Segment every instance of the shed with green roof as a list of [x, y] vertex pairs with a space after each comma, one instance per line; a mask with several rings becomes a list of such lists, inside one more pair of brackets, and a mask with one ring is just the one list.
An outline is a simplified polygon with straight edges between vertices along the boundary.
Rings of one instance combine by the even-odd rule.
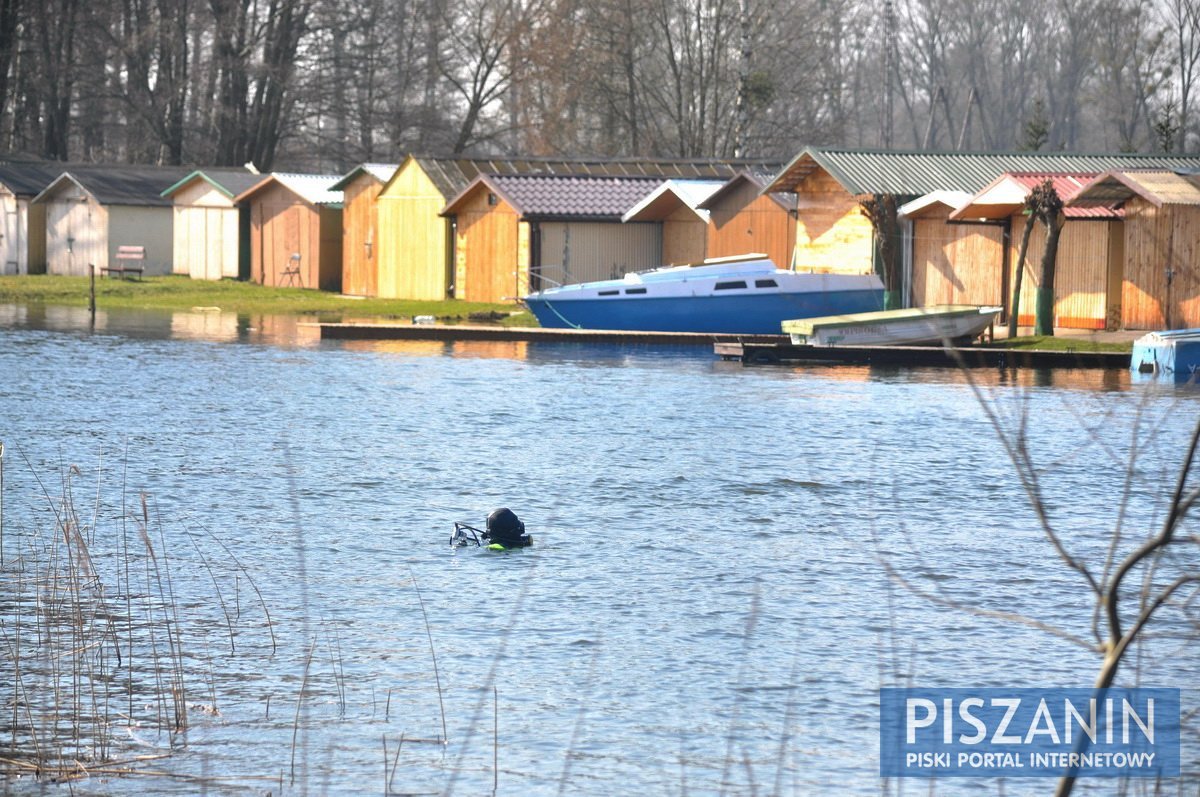
[[248, 207], [238, 205], [234, 198], [266, 178], [252, 171], [195, 170], [162, 192], [162, 196], [172, 201], [174, 208], [173, 240], [174, 244], [173, 273], [190, 275], [193, 279], [216, 280], [224, 278], [248, 279], [250, 272], [250, 217]]

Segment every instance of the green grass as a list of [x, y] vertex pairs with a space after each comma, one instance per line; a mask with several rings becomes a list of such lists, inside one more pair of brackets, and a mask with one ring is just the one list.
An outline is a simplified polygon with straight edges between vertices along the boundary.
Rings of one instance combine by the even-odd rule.
[[1132, 341], [1122, 342], [1098, 342], [1085, 340], [1072, 336], [1025, 336], [1009, 339], [999, 340], [987, 345], [994, 348], [1004, 348], [1048, 351], [1132, 353]]
[[[146, 309], [187, 311], [199, 307], [219, 307], [222, 311], [243, 314], [286, 314], [311, 315], [321, 322], [370, 318], [407, 319], [417, 315], [431, 315], [443, 320], [469, 322], [472, 314], [498, 313], [505, 315], [499, 322], [509, 326], [538, 326], [531, 314], [514, 304], [468, 302], [455, 300], [421, 301], [382, 299], [353, 299], [329, 292], [292, 288], [271, 288], [251, 283], [226, 280], [217, 282], [194, 280], [184, 276], [147, 277], [142, 281], [101, 278], [96, 279], [96, 306], [106, 309]], [[89, 278], [53, 275], [0, 276], [0, 303], [73, 305], [86, 306], [88, 302]]]

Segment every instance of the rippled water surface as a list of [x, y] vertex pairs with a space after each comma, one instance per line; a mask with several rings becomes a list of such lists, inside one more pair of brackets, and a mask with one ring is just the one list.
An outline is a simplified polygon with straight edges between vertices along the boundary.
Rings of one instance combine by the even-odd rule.
[[[914, 596], [888, 578], [881, 563], [962, 605], [1018, 612], [1088, 638], [1092, 603], [1080, 580], [1054, 557], [984, 409], [1012, 428], [1024, 412], [1052, 518], [1073, 550], [1101, 564], [1132, 445], [1140, 451], [1126, 523], [1140, 531], [1160, 515], [1167, 482], [1200, 407], [1195, 391], [1131, 383], [1123, 372], [975, 373], [985, 405], [955, 371], [862, 368], [744, 368], [703, 350], [539, 344], [322, 343], [290, 319], [111, 314], [90, 334], [74, 314], [7, 308], [0, 316], [0, 437], [5, 442], [4, 547], [10, 561], [53, 525], [46, 497], [71, 489], [92, 532], [97, 571], [118, 572], [122, 540], [145, 492], [154, 535], [161, 535], [189, 676], [189, 729], [171, 757], [154, 763], [172, 776], [83, 781], [75, 792], [383, 794], [387, 779], [396, 793], [609, 794], [878, 794], [877, 689], [882, 685], [1087, 686], [1099, 657], [1042, 631], [971, 614]], [[447, 546], [452, 520], [475, 521], [502, 504], [514, 508], [538, 541], [532, 549], [503, 555]], [[1160, 657], [1148, 651], [1149, 684], [1184, 687], [1184, 708], [1197, 706], [1197, 655], [1169, 637]], [[114, 719], [116, 742], [131, 754], [162, 752], [170, 740]], [[995, 782], [959, 782], [935, 793], [996, 793]], [[1046, 793], [1048, 782], [1008, 782], [1005, 794]], [[1184, 770], [1200, 772], [1193, 747], [1185, 750]]]

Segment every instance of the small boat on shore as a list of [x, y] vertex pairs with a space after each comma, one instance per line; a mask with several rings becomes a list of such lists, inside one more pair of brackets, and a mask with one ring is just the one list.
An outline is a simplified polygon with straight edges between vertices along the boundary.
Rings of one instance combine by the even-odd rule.
[[944, 341], [967, 342], [977, 337], [993, 323], [1002, 307], [967, 305], [936, 305], [927, 307], [785, 320], [781, 327], [795, 345], [829, 346], [850, 345], [911, 345]]
[[787, 319], [882, 309], [883, 283], [876, 274], [832, 274], [778, 269], [765, 255], [749, 255], [732, 258], [711, 259], [695, 265], [668, 267], [626, 274], [623, 278], [556, 287], [530, 293], [523, 301], [543, 327], [642, 331], [780, 335], [780, 324]]
[[1200, 373], [1200, 328], [1150, 332], [1134, 341], [1131, 358], [1131, 368], [1136, 373], [1168, 376], [1176, 381], [1194, 381]]

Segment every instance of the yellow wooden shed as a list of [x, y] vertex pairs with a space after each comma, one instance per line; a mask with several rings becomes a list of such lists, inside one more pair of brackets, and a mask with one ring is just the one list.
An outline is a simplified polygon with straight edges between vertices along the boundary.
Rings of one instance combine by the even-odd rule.
[[246, 170], [205, 169], [194, 171], [162, 192], [162, 196], [173, 202], [173, 273], [190, 275], [193, 279], [216, 280], [224, 278], [248, 279], [250, 272], [250, 212], [248, 206], [239, 206], [234, 199], [266, 177]]
[[342, 293], [355, 296], [379, 296], [379, 268], [381, 244], [379, 239], [378, 198], [382, 189], [391, 179], [399, 166], [395, 164], [365, 163], [355, 168], [331, 188], [343, 193], [342, 232]]
[[1087, 208], [1119, 208], [1123, 214], [1118, 239], [1120, 263], [1120, 320], [1125, 329], [1156, 330], [1200, 327], [1200, 178], [1196, 174], [1159, 170], [1126, 170], [1116, 169], [1098, 175], [1068, 199], [1068, 207]]
[[[980, 153], [861, 150], [811, 147], [802, 151], [772, 179], [765, 192], [787, 191], [797, 195], [794, 266], [841, 272], [862, 272], [875, 268], [876, 250], [873, 228], [858, 206], [862, 198], [889, 193], [905, 204], [938, 191], [956, 191], [974, 195], [1005, 173], [1034, 172], [1093, 173], [1115, 168], [1161, 168], [1194, 169], [1200, 166], [1200, 159], [1136, 154], [1078, 155], [1067, 153], [1011, 152]], [[933, 303], [952, 295], [970, 303], [991, 304], [989, 297], [1003, 296], [1011, 267], [1004, 264], [1005, 238], [1011, 239], [1012, 230], [1001, 223], [988, 232], [978, 228], [954, 229], [959, 219], [934, 217], [934, 207], [926, 210], [927, 222], [905, 221], [903, 254], [911, 279], [910, 294], [914, 301]], [[1092, 310], [1079, 317], [1073, 311], [1062, 313], [1063, 320], [1097, 319]]]
[[235, 202], [249, 206], [251, 223], [251, 280], [268, 286], [309, 288], [340, 292], [342, 275], [342, 193], [331, 188], [341, 179], [339, 175], [273, 173], [236, 197]]
[[[462, 221], [454, 213], [438, 215], [480, 175], [510, 176], [515, 175], [649, 178], [695, 180], [729, 180], [742, 169], [776, 170], [779, 163], [757, 159], [740, 160], [621, 158], [464, 158], [410, 155], [381, 190], [378, 199], [379, 268], [378, 284], [379, 296], [418, 299], [440, 299], [456, 295], [462, 298], [464, 285], [457, 281], [460, 258], [455, 249]], [[546, 264], [564, 268], [575, 252], [602, 246], [606, 229], [573, 221], [545, 219], [546, 223], [526, 229], [527, 244], [532, 257], [544, 257]], [[619, 252], [608, 258], [614, 262], [629, 259]]]

